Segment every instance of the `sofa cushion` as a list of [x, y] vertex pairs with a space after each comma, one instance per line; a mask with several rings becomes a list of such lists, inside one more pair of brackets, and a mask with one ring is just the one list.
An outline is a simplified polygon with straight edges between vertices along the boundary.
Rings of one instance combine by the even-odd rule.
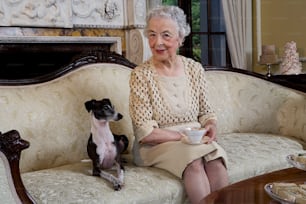
[[230, 183], [236, 182], [245, 179], [269, 172], [276, 170], [282, 169], [290, 166], [286, 159], [286, 155], [305, 152], [302, 145], [297, 141], [291, 138], [278, 135], [266, 134], [244, 133], [232, 133], [230, 134], [223, 134], [218, 136], [218, 141], [224, 148], [228, 155], [228, 168]]
[[7, 167], [9, 166], [7, 159], [4, 154], [0, 151], [0, 196], [1, 200], [0, 203], [15, 203], [15, 199], [17, 196], [15, 192], [13, 190], [13, 182], [10, 177], [7, 176], [5, 172], [9, 170]]
[[[125, 185], [121, 191], [114, 191], [111, 185], [103, 179], [98, 177], [94, 177], [90, 175], [91, 169], [91, 162], [81, 162], [50, 169], [24, 173], [22, 174], [22, 178], [26, 187], [30, 193], [38, 203], [138, 203], [188, 203], [181, 180], [167, 172], [153, 167], [135, 167], [129, 158], [125, 173]], [[277, 135], [267, 134], [243, 133], [232, 133], [230, 134], [223, 134], [218, 136], [218, 141], [224, 148], [227, 152], [229, 160], [228, 165], [228, 171], [231, 183], [276, 170], [285, 168], [290, 166], [286, 159], [287, 154], [292, 154], [305, 152], [301, 144], [297, 141], [291, 138]]]
[[183, 186], [179, 179], [175, 177], [166, 171], [155, 168], [136, 167], [131, 164], [125, 166], [125, 186], [119, 191], [114, 191], [111, 184], [99, 177], [90, 176], [91, 168], [91, 162], [81, 162], [70, 165], [44, 170], [34, 172], [30, 172], [22, 174], [22, 178], [27, 189], [37, 203], [37, 204], [44, 203], [53, 204], [63, 203], [67, 204], [72, 203], [76, 204], [78, 203], [82, 204], [86, 203], [95, 204], [124, 204], [128, 203], [147, 204], [147, 203], [156, 204], [184, 203], [186, 199]]

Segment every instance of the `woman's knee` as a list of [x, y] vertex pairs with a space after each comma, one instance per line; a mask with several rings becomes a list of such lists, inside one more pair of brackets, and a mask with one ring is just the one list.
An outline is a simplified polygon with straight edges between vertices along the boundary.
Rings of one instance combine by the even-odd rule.
[[188, 165], [186, 168], [187, 171], [197, 172], [205, 170], [204, 169], [204, 163], [202, 158], [195, 160], [189, 164]]
[[205, 163], [205, 168], [225, 168], [225, 166], [222, 158], [217, 158], [219, 159], [212, 160]]

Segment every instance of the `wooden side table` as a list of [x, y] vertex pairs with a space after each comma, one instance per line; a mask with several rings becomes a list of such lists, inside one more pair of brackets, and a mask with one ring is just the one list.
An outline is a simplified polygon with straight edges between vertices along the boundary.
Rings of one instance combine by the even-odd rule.
[[204, 204], [273, 204], [279, 203], [270, 198], [264, 189], [265, 184], [279, 181], [280, 182], [289, 182], [306, 181], [306, 171], [300, 170], [296, 168], [288, 168], [258, 176], [235, 183], [217, 191], [213, 192], [210, 194], [199, 203]]

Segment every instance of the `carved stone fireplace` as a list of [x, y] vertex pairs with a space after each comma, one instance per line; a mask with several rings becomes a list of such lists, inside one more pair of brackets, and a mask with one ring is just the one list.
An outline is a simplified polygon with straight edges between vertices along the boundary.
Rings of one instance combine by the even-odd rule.
[[82, 37], [62, 36], [54, 37], [50, 36], [20, 37], [5, 37], [0, 37], [0, 54], [1, 58], [0, 63], [0, 78], [5, 79], [13, 79], [33, 77], [39, 76], [51, 72], [64, 66], [70, 63], [74, 58], [82, 53], [97, 50], [112, 51], [122, 55], [121, 44], [121, 37]]
[[70, 62], [72, 58], [81, 52], [90, 50], [103, 49], [114, 51], [124, 56], [132, 62], [138, 64], [150, 57], [151, 53], [146, 40], [144, 39], [143, 30], [145, 23], [146, 10], [161, 3], [161, 0], [50, 0], [45, 1], [37, 0], [0, 0], [0, 78], [18, 78], [31, 77], [49, 72]]

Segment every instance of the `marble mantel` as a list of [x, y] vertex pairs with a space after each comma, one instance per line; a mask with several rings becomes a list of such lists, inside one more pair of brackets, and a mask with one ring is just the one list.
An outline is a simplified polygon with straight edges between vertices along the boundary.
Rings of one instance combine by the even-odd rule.
[[0, 45], [7, 44], [40, 44], [38, 43], [45, 44], [67, 44], [71, 43], [76, 44], [81, 44], [85, 46], [87, 45], [85, 44], [106, 44], [110, 46], [110, 50], [119, 54], [122, 54], [122, 50], [121, 39], [120, 37], [91, 37], [81, 36], [83, 37], [75, 36], [0, 36]]
[[[99, 41], [113, 36], [122, 38], [120, 42], [116, 39], [111, 48], [118, 53], [122, 53], [131, 61], [138, 64], [150, 57], [151, 53], [146, 40], [143, 34], [143, 29], [145, 25], [146, 10], [161, 4], [161, 0], [0, 0], [0, 36], [2, 40], [11, 40], [17, 43], [23, 38], [29, 43], [33, 42], [37, 43], [40, 40], [54, 40], [58, 41], [67, 40], [69, 43], [72, 35], [82, 36], [81, 42]], [[56, 35], [60, 33], [60, 38], [54, 38], [36, 37], [42, 34], [44, 35]], [[10, 38], [11, 34], [18, 37]], [[67, 34], [69, 37], [62, 37]], [[85, 37], [90, 33], [91, 36]], [[120, 44], [123, 47], [119, 48]], [[3, 38], [1, 36], [5, 33]], [[23, 33], [18, 33], [20, 31]]]

